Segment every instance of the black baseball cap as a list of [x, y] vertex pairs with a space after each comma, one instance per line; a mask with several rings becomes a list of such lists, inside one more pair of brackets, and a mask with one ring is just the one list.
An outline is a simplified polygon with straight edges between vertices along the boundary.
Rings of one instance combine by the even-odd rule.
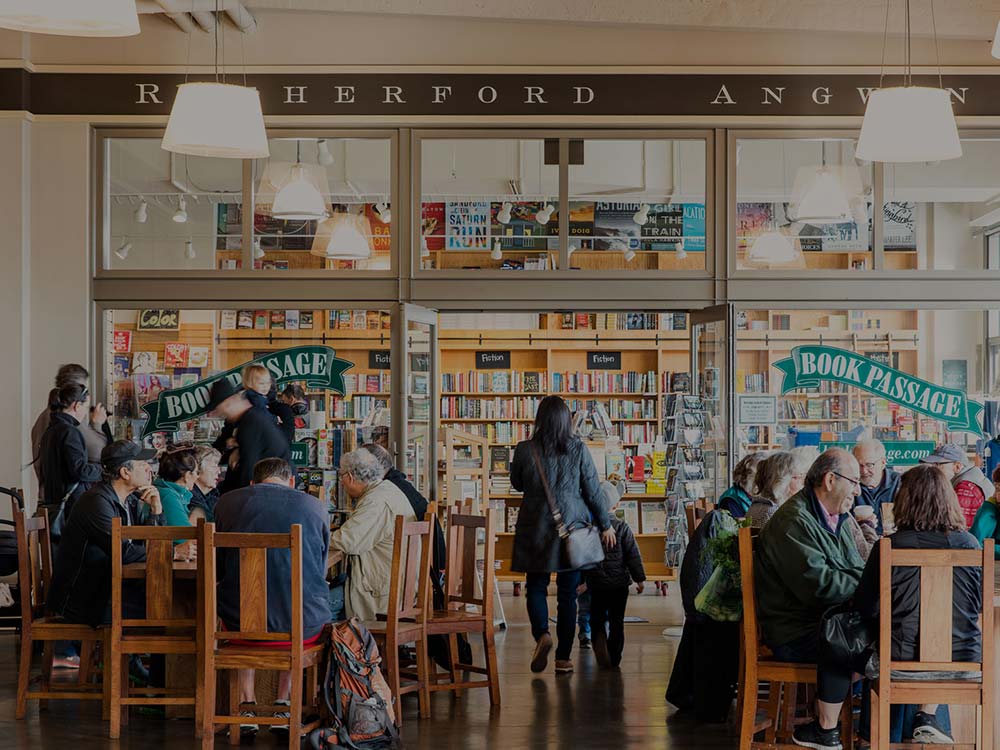
[[152, 449], [146, 449], [131, 440], [118, 440], [107, 445], [101, 452], [101, 464], [105, 470], [113, 470], [132, 460], [148, 461], [156, 456], [156, 451]]
[[235, 395], [239, 392], [229, 379], [225, 377], [218, 380], [211, 386], [209, 398], [206, 408], [208, 412], [215, 410], [222, 402]]

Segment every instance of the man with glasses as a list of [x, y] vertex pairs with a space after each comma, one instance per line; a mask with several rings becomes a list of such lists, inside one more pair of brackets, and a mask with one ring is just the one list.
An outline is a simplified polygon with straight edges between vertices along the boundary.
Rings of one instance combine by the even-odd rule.
[[851, 598], [860, 580], [864, 564], [848, 525], [849, 515], [862, 484], [858, 461], [843, 448], [830, 448], [818, 457], [808, 471], [803, 489], [783, 504], [761, 531], [754, 554], [755, 580], [758, 616], [764, 639], [778, 660], [799, 663], [816, 663], [818, 655], [818, 634], [821, 617], [826, 610]]
[[873, 509], [876, 530], [880, 536], [883, 532], [883, 522], [882, 503], [893, 503], [898, 489], [901, 475], [887, 466], [885, 445], [877, 439], [865, 439], [857, 442], [852, 451], [860, 467], [861, 488], [854, 507], [867, 506]]

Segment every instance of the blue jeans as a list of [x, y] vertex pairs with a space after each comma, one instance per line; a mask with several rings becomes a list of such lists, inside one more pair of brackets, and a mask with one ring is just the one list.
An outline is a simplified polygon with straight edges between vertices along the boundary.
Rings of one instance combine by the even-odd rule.
[[[576, 590], [580, 580], [580, 571], [556, 572], [557, 598], [557, 633], [556, 660], [568, 660], [571, 656], [576, 626], [577, 608], [577, 597]], [[550, 573], [530, 573], [526, 574], [525, 599], [533, 636], [536, 641], [544, 634], [549, 632], [549, 621], [547, 599], [547, 589], [551, 577]]]
[[579, 634], [581, 638], [589, 638], [591, 634], [590, 618], [591, 600], [591, 595], [589, 590], [578, 596], [578, 609], [577, 622], [579, 629]]

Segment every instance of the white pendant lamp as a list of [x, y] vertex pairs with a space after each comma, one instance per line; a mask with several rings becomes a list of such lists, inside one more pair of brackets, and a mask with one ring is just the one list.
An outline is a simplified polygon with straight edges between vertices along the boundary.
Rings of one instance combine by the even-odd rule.
[[244, 85], [238, 85], [226, 83], [224, 71], [220, 74], [219, 41], [220, 7], [216, 0], [215, 27], [216, 42], [215, 81], [186, 83], [179, 85], [161, 145], [167, 151], [197, 156], [244, 159], [268, 158], [269, 149], [259, 94], [256, 89]]
[[0, 27], [22, 32], [71, 36], [110, 37], [130, 36], [140, 34], [140, 29], [135, 0], [4, 0], [0, 5]]
[[329, 215], [323, 196], [313, 183], [300, 159], [300, 141], [296, 142], [297, 160], [291, 171], [288, 179], [275, 196], [272, 206], [272, 215], [275, 219], [286, 220], [323, 220]]
[[830, 224], [851, 221], [850, 205], [840, 180], [836, 172], [824, 166], [816, 169], [810, 185], [806, 189], [796, 208], [795, 221], [810, 224]]
[[371, 230], [367, 219], [361, 215], [344, 213], [334, 213], [331, 217], [321, 222], [317, 229], [317, 235], [328, 234], [329, 238], [324, 246], [321, 242], [314, 244], [311, 254], [333, 259], [352, 260], [363, 260], [371, 257]]
[[[913, 86], [911, 51], [910, 3], [906, 0], [905, 31], [905, 72], [902, 86], [882, 88], [883, 70], [879, 88], [869, 95], [856, 153], [857, 158], [866, 161], [893, 162], [931, 162], [957, 158], [963, 155], [949, 92], [944, 89], [938, 63], [939, 87]], [[936, 23], [934, 19], [934, 2], [930, 0], [931, 16], [936, 49]], [[888, 29], [888, 6], [886, 16], [886, 36]]]
[[787, 236], [783, 233], [778, 231], [769, 231], [762, 234], [755, 239], [749, 249], [748, 260], [754, 263], [787, 263], [795, 261], [801, 257], [801, 251], [797, 249], [796, 244]]

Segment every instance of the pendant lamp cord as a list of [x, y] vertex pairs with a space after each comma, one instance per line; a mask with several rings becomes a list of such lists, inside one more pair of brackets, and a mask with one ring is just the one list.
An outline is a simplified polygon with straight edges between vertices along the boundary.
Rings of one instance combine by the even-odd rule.
[[882, 51], [882, 55], [880, 67], [879, 88], [881, 89], [883, 86], [885, 71], [885, 64], [887, 45], [887, 37], [889, 21], [889, 15], [891, 0], [886, 0], [886, 6], [884, 26]]
[[934, 7], [934, 0], [930, 0], [930, 5], [932, 25], [932, 30], [934, 43], [936, 63], [939, 81], [939, 88], [944, 89], [943, 83], [943, 79], [941, 71], [940, 59], [938, 45], [938, 39], [936, 29], [936, 23]]
[[218, 14], [219, 6], [218, 0], [216, 0], [215, 5], [214, 43], [214, 56], [215, 78], [216, 83], [220, 83], [219, 70], [219, 18]]
[[912, 86], [912, 64], [911, 41], [912, 40], [911, 31], [910, 0], [905, 0], [905, 13], [906, 11], [905, 24], [906, 43], [905, 50], [905, 68], [906, 72], [904, 78], [904, 85]]

